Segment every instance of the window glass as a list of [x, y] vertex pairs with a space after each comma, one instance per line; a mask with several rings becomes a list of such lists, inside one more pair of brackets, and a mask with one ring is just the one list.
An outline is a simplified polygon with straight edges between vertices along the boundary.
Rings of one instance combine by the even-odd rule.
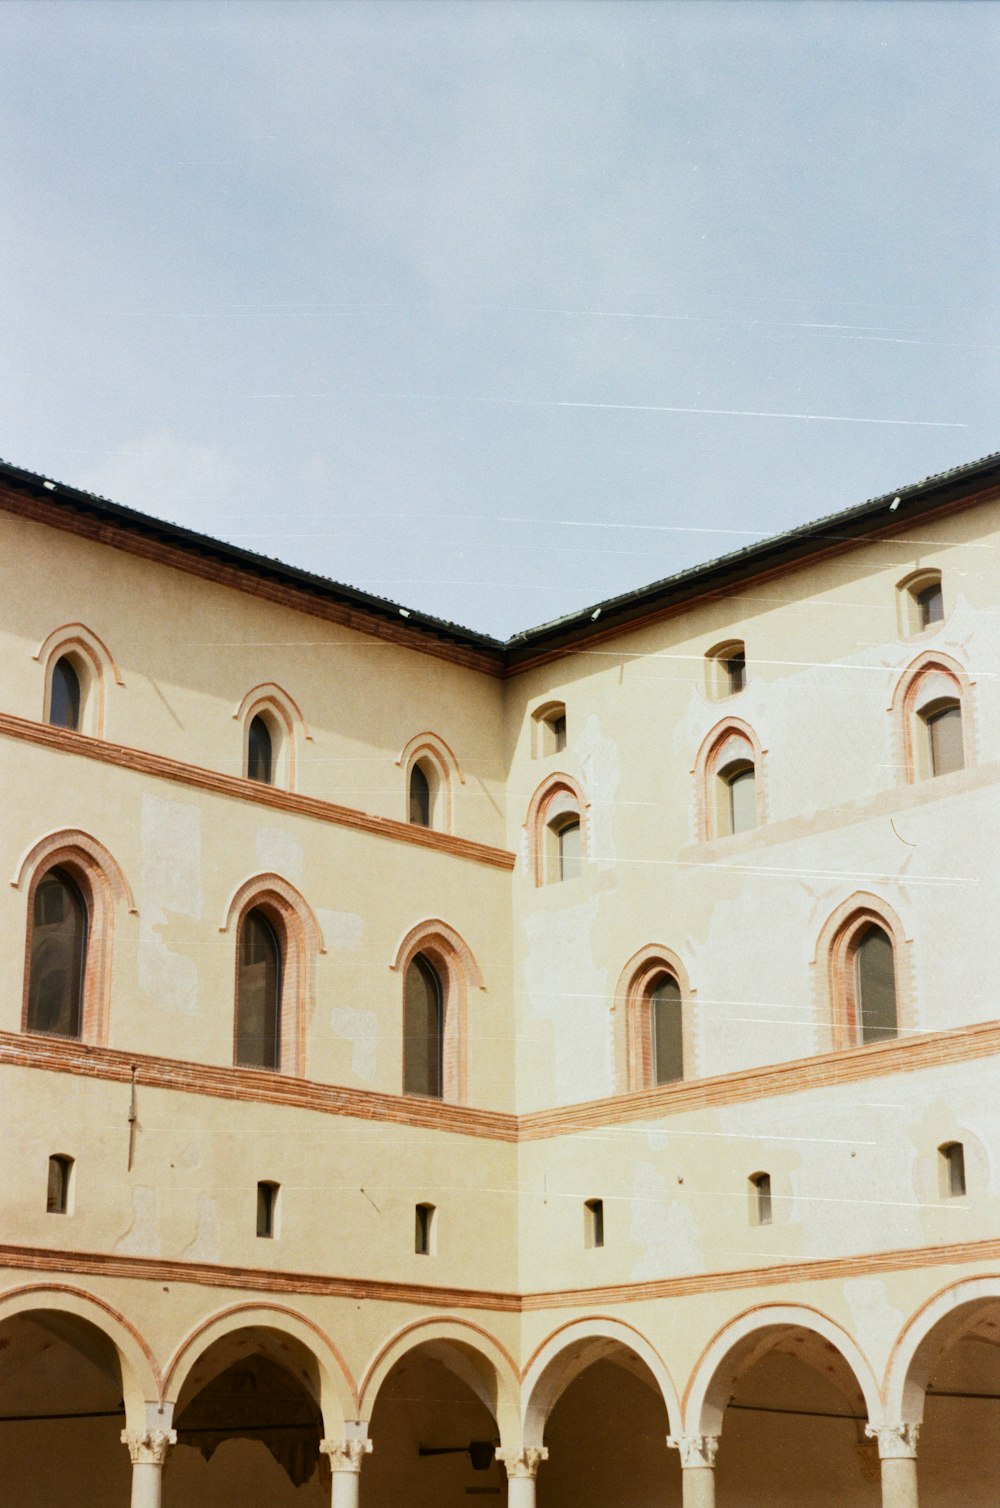
[[755, 775], [753, 766], [736, 771], [728, 780], [729, 794], [729, 809], [731, 832], [735, 834], [752, 829], [757, 825]]
[[919, 623], [921, 628], [926, 628], [937, 622], [942, 621], [944, 616], [943, 607], [943, 594], [940, 582], [935, 582], [925, 587], [915, 594]]
[[249, 779], [268, 784], [273, 784], [273, 747], [271, 735], [264, 718], [257, 714], [251, 721], [248, 732], [247, 761], [247, 775]]
[[931, 768], [933, 776], [945, 774], [964, 768], [964, 753], [961, 711], [958, 705], [949, 705], [931, 713], [926, 719], [930, 744]]
[[442, 1098], [443, 996], [440, 980], [431, 964], [420, 954], [407, 967], [404, 990], [403, 1092]]
[[650, 1008], [653, 1051], [654, 1082], [659, 1085], [683, 1079], [683, 1054], [681, 997], [679, 985], [671, 976], [664, 976], [654, 987], [650, 996]]
[[418, 762], [412, 767], [410, 775], [409, 798], [409, 819], [412, 824], [428, 827], [431, 825], [431, 799], [430, 786], [426, 773]]
[[52, 725], [79, 731], [80, 726], [81, 700], [81, 687], [79, 677], [69, 658], [63, 655], [54, 665], [52, 673], [49, 715], [48, 721]]
[[558, 854], [558, 880], [566, 880], [578, 877], [581, 871], [581, 830], [579, 821], [570, 821], [561, 826], [557, 831]]
[[273, 928], [260, 910], [252, 910], [245, 916], [241, 930], [239, 948], [235, 1061], [238, 1066], [274, 1069], [280, 1065], [281, 950]]
[[726, 658], [723, 663], [723, 667], [728, 683], [728, 690], [730, 694], [736, 693], [744, 689], [746, 682], [746, 658], [745, 651], [739, 650]]
[[55, 868], [46, 874], [35, 889], [31, 932], [27, 1024], [29, 1030], [77, 1038], [81, 1032], [87, 934], [87, 910], [80, 890], [65, 871]]
[[893, 946], [887, 934], [880, 927], [872, 927], [865, 934], [857, 948], [855, 960], [857, 999], [862, 1044], [897, 1037], [897, 1020]]

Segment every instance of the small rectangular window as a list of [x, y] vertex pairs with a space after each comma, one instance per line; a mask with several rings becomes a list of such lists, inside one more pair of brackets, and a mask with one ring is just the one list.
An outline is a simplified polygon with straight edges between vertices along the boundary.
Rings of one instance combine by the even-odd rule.
[[728, 681], [728, 689], [730, 694], [738, 693], [745, 688], [746, 680], [746, 657], [745, 652], [741, 650], [729, 656], [723, 664]]
[[560, 752], [566, 748], [567, 738], [567, 727], [565, 714], [553, 718], [551, 724], [553, 740], [553, 752]]
[[751, 1190], [751, 1222], [760, 1226], [772, 1224], [772, 1203], [771, 1180], [769, 1173], [763, 1172], [752, 1176], [750, 1180]]
[[943, 620], [943, 596], [940, 582], [936, 582], [925, 587], [915, 594], [919, 623], [921, 629], [929, 627], [935, 623]]
[[257, 1186], [257, 1222], [256, 1233], [259, 1238], [275, 1238], [277, 1234], [277, 1212], [279, 1184], [268, 1181], [260, 1181]]
[[415, 1254], [426, 1255], [433, 1254], [435, 1232], [435, 1206], [427, 1203], [420, 1203], [415, 1206]]
[[585, 1201], [584, 1206], [584, 1232], [585, 1248], [590, 1249], [604, 1247], [604, 1207], [602, 1199], [596, 1198]]
[[963, 1144], [956, 1142], [944, 1145], [939, 1150], [942, 1161], [942, 1191], [946, 1198], [962, 1197], [966, 1195], [966, 1180]]
[[73, 1164], [73, 1159], [67, 1156], [58, 1154], [49, 1157], [46, 1208], [47, 1213], [64, 1214], [69, 1213], [70, 1203], [70, 1192]]

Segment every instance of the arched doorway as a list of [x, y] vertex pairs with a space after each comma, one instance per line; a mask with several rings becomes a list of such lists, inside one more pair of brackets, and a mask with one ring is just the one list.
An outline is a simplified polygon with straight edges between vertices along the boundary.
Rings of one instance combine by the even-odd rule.
[[917, 1471], [920, 1499], [941, 1508], [990, 1508], [1000, 1500], [1000, 1279], [984, 1279], [961, 1284], [936, 1298], [909, 1328], [900, 1345], [889, 1387], [890, 1406], [904, 1420], [919, 1423]]
[[329, 1462], [318, 1450], [324, 1434], [319, 1370], [314, 1355], [298, 1338], [279, 1330], [257, 1325], [233, 1330], [210, 1343], [187, 1370], [173, 1414], [178, 1443], [170, 1451], [164, 1476], [163, 1508], [186, 1508], [193, 1503], [211, 1504], [213, 1508], [328, 1508], [331, 1493]]
[[361, 1473], [361, 1508], [458, 1508], [474, 1497], [497, 1503], [507, 1502], [506, 1471], [494, 1455], [501, 1438], [501, 1419], [511, 1416], [511, 1378], [499, 1376], [499, 1364], [479, 1341], [456, 1325], [450, 1331], [423, 1339], [407, 1336], [389, 1348], [373, 1371], [366, 1390], [366, 1413], [370, 1409], [369, 1431], [374, 1448]]
[[865, 1435], [868, 1421], [879, 1414], [878, 1393], [866, 1360], [847, 1335], [816, 1312], [777, 1307], [747, 1314], [716, 1337], [705, 1354], [690, 1388], [690, 1434], [719, 1436], [715, 1467], [715, 1502], [749, 1508], [833, 1508], [879, 1508], [881, 1501], [880, 1471], [877, 1444]]
[[121, 1362], [115, 1344], [99, 1326], [63, 1309], [37, 1308], [0, 1318], [0, 1499], [19, 1508], [116, 1508], [130, 1499], [132, 1467], [120, 1435], [126, 1425]]
[[668, 1396], [678, 1417], [672, 1385], [659, 1358], [637, 1332], [611, 1321], [575, 1324], [551, 1339], [540, 1351], [526, 1378], [527, 1403], [525, 1433], [529, 1443], [544, 1443], [549, 1455], [538, 1471], [536, 1495], [539, 1508], [579, 1508], [579, 1504], [599, 1503], [608, 1508], [680, 1508], [681, 1476], [678, 1458], [665, 1444], [672, 1428], [666, 1400]]

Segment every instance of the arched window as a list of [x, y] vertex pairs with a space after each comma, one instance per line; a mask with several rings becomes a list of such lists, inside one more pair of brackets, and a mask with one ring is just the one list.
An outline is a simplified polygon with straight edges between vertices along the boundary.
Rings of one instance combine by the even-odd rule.
[[734, 835], [757, 827], [756, 794], [756, 777], [753, 763], [744, 759], [731, 762], [719, 770], [718, 777], [721, 789], [719, 795], [720, 835]]
[[649, 995], [649, 1013], [651, 1037], [651, 1057], [654, 1083], [658, 1085], [678, 1081], [684, 1078], [683, 1030], [680, 986], [675, 978], [665, 974], [653, 985]]
[[747, 681], [747, 664], [745, 644], [742, 640], [730, 640], [713, 647], [706, 655], [706, 688], [710, 700], [719, 700], [743, 691]]
[[405, 975], [403, 1017], [403, 1092], [437, 1098], [443, 1096], [444, 994], [440, 976], [428, 959], [419, 952], [410, 962]]
[[48, 714], [48, 721], [51, 725], [77, 731], [81, 729], [82, 695], [81, 677], [69, 655], [62, 655], [52, 667]]
[[29, 970], [26, 1026], [27, 1030], [68, 1037], [80, 1037], [82, 1030], [89, 915], [87, 905], [77, 884], [65, 869], [55, 866], [45, 874], [34, 890], [29, 948]]
[[271, 1069], [279, 1069], [281, 1062], [282, 947], [274, 927], [262, 910], [254, 908], [243, 917], [238, 942], [235, 1048], [234, 1058], [237, 1066]]
[[549, 885], [578, 878], [581, 874], [584, 859], [587, 855], [587, 831], [583, 816], [584, 798], [579, 786], [570, 776], [561, 774], [551, 776], [536, 791], [530, 803], [526, 823], [529, 865], [536, 885]]
[[274, 784], [274, 753], [272, 736], [264, 715], [258, 714], [253, 717], [249, 723], [247, 737], [247, 778], [269, 785]]
[[887, 933], [878, 925], [871, 925], [861, 932], [853, 943], [855, 980], [856, 1020], [860, 1029], [860, 1041], [864, 1044], [896, 1037], [898, 1033], [893, 945]]
[[902, 637], [912, 637], [934, 627], [944, 619], [945, 611], [941, 571], [936, 569], [920, 569], [904, 578], [897, 586], [897, 597], [899, 608], [899, 629]]
[[702, 839], [724, 838], [755, 829], [764, 821], [765, 809], [761, 776], [763, 752], [755, 733], [742, 719], [728, 718], [713, 729], [703, 741], [696, 758], [693, 772], [696, 782], [696, 812], [699, 835]]
[[436, 772], [430, 771], [424, 761], [418, 761], [411, 767], [409, 785], [409, 821], [416, 825], [429, 828], [434, 825], [433, 820], [437, 782]]
[[963, 769], [965, 762], [961, 707], [957, 699], [940, 699], [921, 709], [919, 715], [925, 729], [927, 763], [932, 777]]
[[547, 702], [532, 712], [532, 752], [535, 758], [544, 757], [564, 750], [567, 745], [567, 720], [565, 703], [561, 702]]

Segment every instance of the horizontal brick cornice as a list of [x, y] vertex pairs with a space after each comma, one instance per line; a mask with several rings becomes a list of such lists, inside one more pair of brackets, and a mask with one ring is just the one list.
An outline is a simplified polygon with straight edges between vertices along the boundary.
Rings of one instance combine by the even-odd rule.
[[237, 1101], [283, 1105], [322, 1113], [412, 1126], [510, 1143], [537, 1140], [662, 1119], [670, 1115], [834, 1087], [873, 1078], [924, 1070], [1000, 1055], [1000, 1020], [835, 1052], [523, 1115], [329, 1084], [266, 1071], [198, 1063], [96, 1046], [65, 1038], [32, 1033], [0, 1032], [0, 1066], [51, 1071], [116, 1082], [129, 1082], [134, 1065], [144, 1086]]
[[179, 761], [167, 757], [5, 713], [0, 713], [0, 735], [232, 798], [470, 860], [509, 871], [515, 866], [515, 855], [510, 851], [311, 797]]
[[521, 1294], [497, 1291], [160, 1259], [107, 1253], [68, 1251], [0, 1243], [0, 1268], [160, 1283], [180, 1283], [257, 1292], [417, 1305], [422, 1307], [457, 1308], [523, 1313], [571, 1307], [594, 1308], [728, 1291], [851, 1278], [935, 1267], [1000, 1261], [1000, 1239], [992, 1238], [973, 1242], [898, 1249], [823, 1259], [791, 1261], [748, 1268], [692, 1274], [634, 1283]]
[[415, 1096], [396, 1095], [327, 1084], [264, 1070], [195, 1063], [138, 1053], [129, 1053], [52, 1036], [0, 1032], [0, 1066], [45, 1070], [114, 1082], [131, 1082], [133, 1068], [141, 1086], [252, 1104], [265, 1103], [360, 1119], [399, 1124], [512, 1143], [517, 1139], [517, 1118], [505, 1112], [484, 1110]]

